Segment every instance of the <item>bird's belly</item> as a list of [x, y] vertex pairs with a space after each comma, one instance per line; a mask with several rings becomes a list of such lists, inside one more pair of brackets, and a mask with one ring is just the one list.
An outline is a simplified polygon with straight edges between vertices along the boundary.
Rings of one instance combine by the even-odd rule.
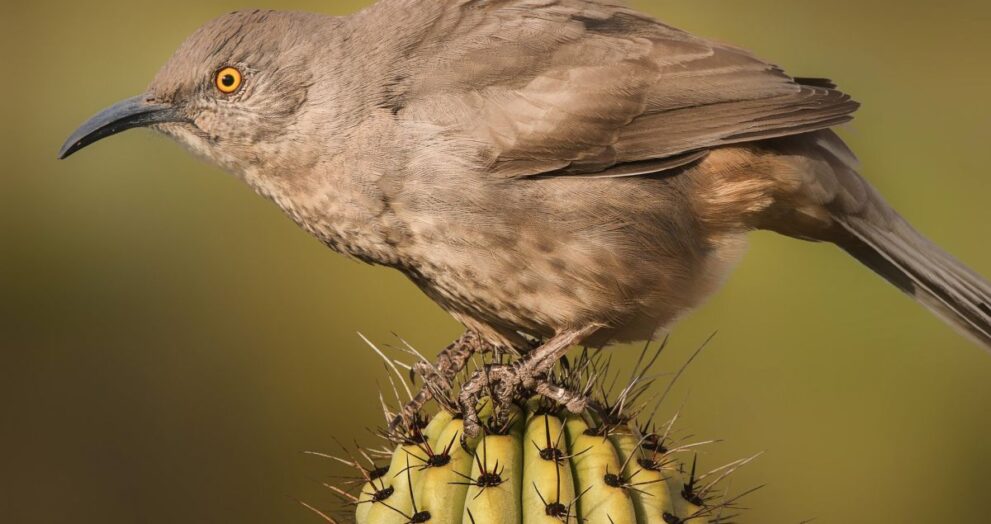
[[698, 305], [717, 288], [742, 252], [745, 243], [742, 234], [728, 236], [706, 246], [674, 241], [662, 234], [653, 239], [654, 247], [630, 249], [630, 245], [652, 240], [582, 235], [562, 232], [548, 234], [548, 228], [516, 228], [510, 237], [477, 229], [452, 232], [449, 225], [447, 232], [460, 240], [456, 243], [430, 241], [427, 249], [419, 250], [402, 269], [432, 298], [468, 326], [488, 333], [499, 342], [509, 342], [517, 331], [542, 338], [567, 329], [594, 323], [606, 325], [593, 342], [599, 344], [615, 341], [643, 340]]

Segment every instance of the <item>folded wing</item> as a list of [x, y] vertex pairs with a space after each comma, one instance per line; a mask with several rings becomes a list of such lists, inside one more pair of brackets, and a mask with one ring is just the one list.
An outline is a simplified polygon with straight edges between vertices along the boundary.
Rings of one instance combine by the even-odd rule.
[[[777, 68], [741, 50], [695, 37], [631, 10], [589, 1], [558, 1], [514, 0], [498, 2], [465, 1], [459, 9], [444, 9], [408, 56], [419, 65], [409, 69], [431, 73], [402, 79], [401, 119], [435, 125], [449, 138], [475, 145], [480, 160], [498, 177], [563, 176], [634, 176], [672, 169], [698, 160], [711, 148], [820, 130], [848, 121], [859, 105], [824, 79], [794, 80]], [[431, 31], [450, 35], [442, 49], [428, 46]]]

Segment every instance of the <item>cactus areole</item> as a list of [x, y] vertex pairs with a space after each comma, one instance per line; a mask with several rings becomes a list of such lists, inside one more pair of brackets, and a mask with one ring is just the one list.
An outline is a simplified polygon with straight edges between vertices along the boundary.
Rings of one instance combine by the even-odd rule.
[[[380, 432], [391, 444], [385, 449], [363, 449], [340, 461], [354, 467], [360, 476], [353, 490], [332, 488], [354, 508], [349, 518], [336, 520], [320, 512], [329, 522], [353, 521], [359, 524], [558, 524], [562, 523], [617, 524], [699, 524], [725, 521], [735, 513], [737, 499], [750, 492], [727, 494], [716, 485], [751, 458], [737, 461], [705, 473], [698, 473], [694, 449], [708, 442], [683, 441], [673, 418], [657, 424], [651, 421], [662, 396], [648, 397], [652, 379], [645, 377], [656, 358], [642, 358], [624, 388], [614, 397], [599, 382], [609, 371], [598, 353], [583, 351], [579, 356], [558, 366], [553, 379], [564, 387], [586, 391], [588, 408], [576, 414], [550, 400], [523, 390], [514, 402], [502, 406], [485, 397], [477, 407], [483, 430], [479, 436], [470, 437], [455, 402], [437, 398], [442, 409], [428, 420], [420, 414], [397, 429]], [[395, 415], [387, 410], [386, 420]]]

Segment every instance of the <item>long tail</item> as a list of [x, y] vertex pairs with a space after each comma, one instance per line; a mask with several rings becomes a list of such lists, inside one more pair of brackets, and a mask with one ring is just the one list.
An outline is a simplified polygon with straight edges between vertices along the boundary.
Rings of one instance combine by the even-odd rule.
[[832, 220], [831, 232], [825, 240], [834, 242], [865, 265], [913, 298], [946, 322], [991, 352], [991, 284], [919, 233], [882, 198], [876, 190], [857, 173], [856, 160], [837, 135], [831, 132], [822, 132], [815, 135], [814, 148], [831, 167], [831, 173], [818, 175], [833, 177], [834, 187], [842, 188], [833, 194], [832, 201], [823, 203]]
[[917, 232], [901, 217], [892, 210], [886, 227], [855, 217], [836, 217], [838, 222], [850, 235], [846, 240], [837, 243], [846, 251], [941, 318], [991, 351], [991, 284], [975, 273]]

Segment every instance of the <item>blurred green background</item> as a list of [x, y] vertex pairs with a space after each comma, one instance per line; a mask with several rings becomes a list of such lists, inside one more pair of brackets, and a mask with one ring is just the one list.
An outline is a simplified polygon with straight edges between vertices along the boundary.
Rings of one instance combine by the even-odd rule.
[[[61, 163], [53, 159], [62, 139], [89, 115], [113, 101], [139, 93], [181, 40], [205, 20], [246, 4], [236, 1], [74, 2], [7, 2], [0, 17], [0, 134], [0, 399], [0, 521], [14, 523], [314, 523], [295, 498], [329, 509], [339, 507], [320, 483], [344, 472], [302, 450], [336, 451], [333, 439], [372, 441], [365, 429], [380, 424], [375, 391], [385, 377], [381, 364], [359, 340], [357, 330], [382, 344], [394, 343], [393, 331], [431, 355], [459, 333], [458, 326], [397, 273], [349, 262], [309, 237], [240, 183], [147, 131], [125, 133]], [[765, 449], [767, 454], [735, 476], [734, 490], [768, 484], [746, 500], [745, 523], [844, 522], [988, 522], [991, 456], [991, 358], [837, 250], [762, 233], [753, 235], [751, 252], [721, 294], [675, 329], [666, 367], [675, 368], [714, 330], [719, 335], [679, 382], [664, 416], [684, 401], [683, 424], [701, 438], [725, 438], [700, 458], [709, 467]], [[901, 211], [922, 230], [984, 275], [991, 275], [988, 143], [991, 138], [991, 4], [985, 1], [678, 1], [636, 2], [676, 26], [746, 47], [802, 76], [830, 76], [865, 105], [857, 120], [842, 131], [863, 159], [864, 172]], [[296, 1], [265, 6], [346, 14], [367, 2]], [[616, 358], [627, 365], [637, 352], [620, 347]]]

